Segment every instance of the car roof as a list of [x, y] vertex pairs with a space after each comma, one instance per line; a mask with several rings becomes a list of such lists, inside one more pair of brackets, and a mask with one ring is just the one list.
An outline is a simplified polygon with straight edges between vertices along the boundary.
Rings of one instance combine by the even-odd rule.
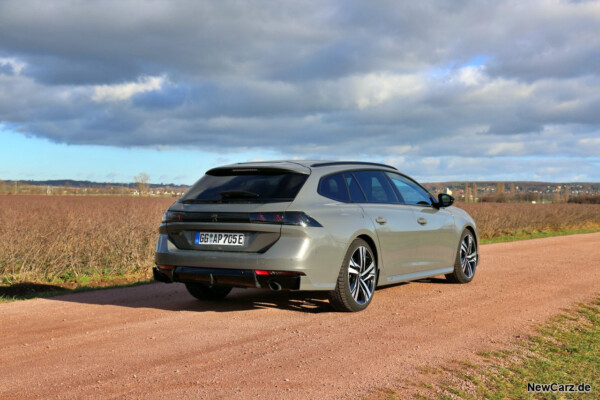
[[218, 167], [213, 169], [236, 169], [265, 168], [275, 168], [293, 171], [308, 174], [317, 169], [327, 169], [328, 173], [331, 169], [331, 171], [346, 169], [352, 166], [374, 166], [382, 168], [397, 170], [395, 167], [388, 165], [379, 163], [355, 161], [323, 160], [277, 160], [273, 161], [256, 161], [237, 163]]

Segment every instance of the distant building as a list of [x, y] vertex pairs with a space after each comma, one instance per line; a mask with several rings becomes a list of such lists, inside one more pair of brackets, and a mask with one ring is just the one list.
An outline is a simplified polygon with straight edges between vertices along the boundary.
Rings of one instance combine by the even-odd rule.
[[447, 186], [444, 191], [445, 194], [452, 195], [452, 190], [450, 190]]

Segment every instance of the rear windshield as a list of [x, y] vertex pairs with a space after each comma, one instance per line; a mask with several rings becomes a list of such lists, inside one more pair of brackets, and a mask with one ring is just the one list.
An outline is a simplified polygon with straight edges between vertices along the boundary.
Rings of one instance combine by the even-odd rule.
[[248, 170], [221, 170], [217, 169], [210, 171], [194, 185], [190, 189], [180, 200], [184, 203], [259, 203], [292, 201], [295, 197], [306, 180], [308, 175], [279, 170], [260, 170], [256, 169]]

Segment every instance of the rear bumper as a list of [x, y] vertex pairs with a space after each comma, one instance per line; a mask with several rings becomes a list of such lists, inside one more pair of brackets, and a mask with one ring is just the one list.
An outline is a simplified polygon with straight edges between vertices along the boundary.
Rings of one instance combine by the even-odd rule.
[[192, 283], [205, 283], [212, 286], [215, 285], [248, 288], [267, 288], [279, 290], [296, 290], [300, 289], [301, 276], [273, 276], [257, 275], [253, 270], [233, 269], [222, 269], [191, 267], [176, 267], [172, 269], [162, 269], [154, 266], [153, 271], [154, 279], [161, 282], [169, 283], [173, 282]]
[[[336, 242], [321, 228], [312, 228], [311, 237], [304, 235], [304, 231], [288, 229], [287, 234], [281, 236], [265, 253], [209, 251], [186, 250], [178, 249], [166, 234], [159, 234], [155, 256], [155, 263], [159, 266], [172, 266], [168, 281], [184, 282], [184, 280], [198, 282], [202, 278], [204, 282], [212, 276], [219, 278], [221, 282], [234, 276], [234, 283], [229, 286], [248, 287], [267, 287], [262, 276], [254, 277], [254, 270], [281, 271], [296, 273], [304, 276], [292, 277], [294, 282], [287, 282], [287, 278], [281, 281], [282, 288], [289, 288], [293, 290], [334, 290], [336, 284], [340, 266], [346, 250], [344, 245]], [[154, 275], [158, 281], [166, 281], [162, 275]], [[238, 271], [225, 273], [221, 271]], [[277, 276], [278, 280], [285, 277]]]

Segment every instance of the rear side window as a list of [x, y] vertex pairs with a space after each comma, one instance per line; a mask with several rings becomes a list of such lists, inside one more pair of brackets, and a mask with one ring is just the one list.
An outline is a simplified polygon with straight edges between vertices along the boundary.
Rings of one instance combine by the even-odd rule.
[[350, 199], [346, 183], [342, 174], [337, 174], [333, 175], [330, 175], [322, 178], [319, 183], [318, 193], [325, 197], [335, 200], [343, 202], [350, 202]]
[[353, 172], [362, 190], [366, 197], [368, 202], [379, 203], [398, 203], [396, 196], [386, 176], [380, 171], [357, 171]]
[[347, 183], [351, 198], [352, 202], [359, 203], [363, 203], [367, 201], [363, 194], [355, 178], [349, 173], [344, 173], [344, 177]]
[[210, 171], [202, 178], [182, 197], [181, 202], [186, 203], [258, 203], [291, 201], [295, 198], [308, 176], [303, 174], [274, 169], [216, 169]]

